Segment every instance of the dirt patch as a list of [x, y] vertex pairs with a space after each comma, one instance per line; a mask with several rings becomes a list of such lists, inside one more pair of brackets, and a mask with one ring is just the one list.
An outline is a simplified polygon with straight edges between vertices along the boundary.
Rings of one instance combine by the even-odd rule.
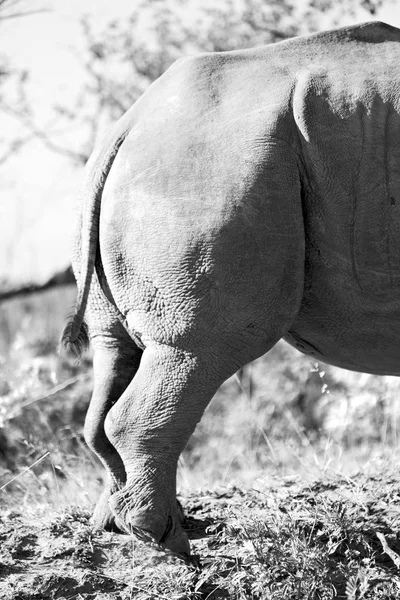
[[127, 536], [97, 531], [91, 526], [89, 513], [74, 507], [59, 514], [39, 510], [28, 515], [16, 510], [0, 513], [0, 597], [6, 600], [105, 599], [126, 600], [131, 598], [206, 599], [228, 598], [281, 599], [287, 598], [312, 599], [342, 598], [347, 600], [399, 598], [400, 584], [397, 555], [400, 561], [400, 541], [397, 534], [400, 522], [399, 476], [385, 470], [377, 474], [321, 481], [305, 486], [291, 480], [274, 489], [245, 491], [235, 488], [209, 491], [181, 499], [187, 515], [186, 528], [190, 537], [193, 555], [189, 564]]

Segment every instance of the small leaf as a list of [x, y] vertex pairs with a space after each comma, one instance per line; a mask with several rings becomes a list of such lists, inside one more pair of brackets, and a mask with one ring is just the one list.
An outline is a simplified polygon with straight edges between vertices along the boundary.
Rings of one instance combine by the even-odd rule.
[[356, 600], [357, 588], [358, 578], [358, 574], [351, 576], [346, 583], [346, 596], [347, 600]]

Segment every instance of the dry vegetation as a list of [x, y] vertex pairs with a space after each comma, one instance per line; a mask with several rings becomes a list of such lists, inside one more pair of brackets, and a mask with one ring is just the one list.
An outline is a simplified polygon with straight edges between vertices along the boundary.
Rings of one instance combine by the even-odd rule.
[[396, 535], [400, 516], [399, 478], [394, 469], [398, 456], [398, 423], [397, 399], [400, 383], [397, 379], [352, 373], [315, 363], [283, 343], [224, 384], [210, 405], [181, 458], [178, 477], [181, 500], [188, 516], [186, 526], [192, 541], [193, 559], [189, 565], [127, 537], [94, 531], [89, 520], [90, 510], [102, 486], [102, 469], [83, 442], [82, 426], [92, 387], [90, 357], [79, 366], [56, 355], [57, 338], [74, 296], [74, 289], [67, 288], [13, 301], [0, 305], [0, 541], [0, 597], [6, 600], [166, 598], [170, 599], [243, 598], [265, 599], [398, 598], [400, 594], [400, 544]]

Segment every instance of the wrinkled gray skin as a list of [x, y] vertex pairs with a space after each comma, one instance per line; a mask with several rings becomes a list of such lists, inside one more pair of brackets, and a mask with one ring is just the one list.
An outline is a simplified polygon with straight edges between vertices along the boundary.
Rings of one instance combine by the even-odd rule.
[[190, 553], [176, 498], [176, 469], [179, 456], [217, 387], [241, 366], [268, 351], [282, 337], [307, 354], [340, 367], [380, 374], [400, 374], [400, 30], [376, 22], [244, 51], [201, 55], [176, 62], [130, 109], [94, 153], [88, 165], [73, 262], [79, 289], [76, 313], [64, 332], [64, 345], [78, 352], [84, 340], [83, 315], [87, 319], [94, 351], [95, 387], [85, 426], [86, 440], [108, 470], [109, 483], [94, 512], [97, 524], [134, 533], [181, 554]]

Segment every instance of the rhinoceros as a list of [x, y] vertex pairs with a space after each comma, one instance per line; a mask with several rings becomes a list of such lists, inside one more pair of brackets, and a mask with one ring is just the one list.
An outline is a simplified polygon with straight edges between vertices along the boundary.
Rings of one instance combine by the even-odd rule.
[[339, 367], [378, 374], [400, 374], [400, 30], [377, 21], [246, 50], [205, 54], [181, 59], [166, 71], [125, 114], [95, 150], [87, 166], [72, 260], [79, 291], [75, 311], [63, 334], [63, 344], [78, 355], [91, 339], [94, 349], [94, 390], [85, 425], [85, 439], [107, 468], [108, 482], [93, 514], [97, 525], [135, 534], [179, 554], [188, 555], [190, 550], [176, 493], [176, 463], [205, 408], [220, 384], [245, 364], [269, 351], [281, 337], [306, 354]]

